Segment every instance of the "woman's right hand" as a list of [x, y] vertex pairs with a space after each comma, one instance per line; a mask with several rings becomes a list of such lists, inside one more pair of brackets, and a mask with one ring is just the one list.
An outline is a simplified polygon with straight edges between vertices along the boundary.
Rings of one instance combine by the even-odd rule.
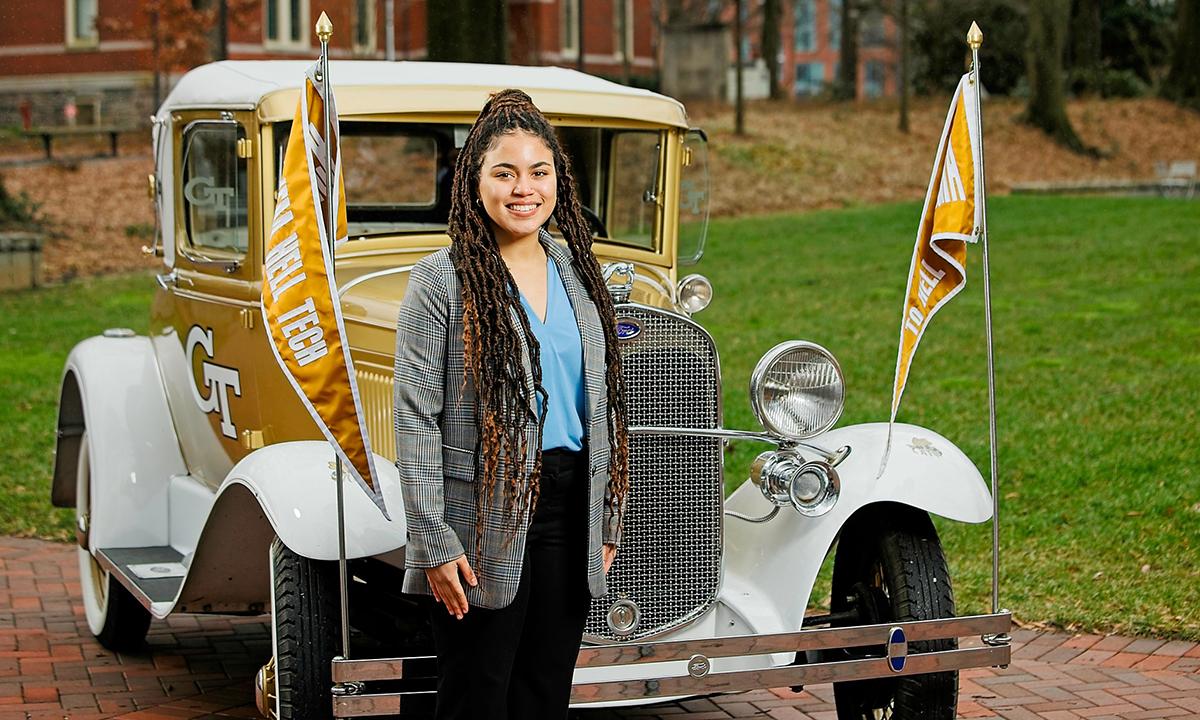
[[444, 604], [448, 612], [461, 620], [468, 609], [466, 596], [459, 578], [459, 571], [471, 587], [477, 586], [477, 580], [464, 554], [457, 558], [439, 566], [425, 569], [426, 576], [436, 601]]

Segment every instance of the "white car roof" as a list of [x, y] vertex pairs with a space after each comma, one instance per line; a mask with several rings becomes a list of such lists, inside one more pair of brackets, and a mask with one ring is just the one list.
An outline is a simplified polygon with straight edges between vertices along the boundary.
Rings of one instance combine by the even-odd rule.
[[[548, 114], [598, 115], [687, 126], [686, 113], [679, 101], [650, 91], [629, 87], [570, 69], [558, 67], [404, 61], [334, 61], [330, 61], [330, 75], [340, 115], [397, 112], [478, 112], [489, 93], [514, 86], [528, 92], [542, 111]], [[289, 118], [294, 111], [297, 94], [302, 85], [305, 71], [313, 62], [278, 60], [274, 61], [223, 61], [200, 66], [183, 75], [160, 108], [159, 115], [183, 109], [206, 108], [256, 108], [265, 120]]]

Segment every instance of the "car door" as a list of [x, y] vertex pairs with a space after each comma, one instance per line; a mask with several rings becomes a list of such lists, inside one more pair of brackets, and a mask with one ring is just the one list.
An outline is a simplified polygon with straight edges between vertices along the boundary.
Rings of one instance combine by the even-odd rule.
[[236, 461], [263, 442], [256, 396], [255, 354], [262, 349], [259, 266], [261, 216], [253, 199], [259, 197], [257, 174], [250, 169], [255, 150], [252, 113], [220, 111], [188, 111], [173, 117], [175, 155], [173, 267], [158, 279], [161, 288], [154, 305], [155, 342], [184, 456], [191, 474], [212, 488], [218, 486]]

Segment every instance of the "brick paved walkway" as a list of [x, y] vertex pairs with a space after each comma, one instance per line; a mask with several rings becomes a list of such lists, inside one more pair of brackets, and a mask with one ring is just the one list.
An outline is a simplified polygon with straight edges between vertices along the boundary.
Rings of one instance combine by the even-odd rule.
[[[252, 676], [268, 655], [269, 634], [262, 619], [179, 616], [152, 625], [146, 652], [115, 656], [93, 641], [78, 605], [79, 587], [74, 546], [0, 537], [0, 720], [123, 718], [153, 719], [257, 717], [252, 698]], [[1110, 636], [1077, 636], [1017, 631], [1013, 665], [1004, 671], [985, 669], [962, 672], [959, 717], [1028, 720], [1200, 718], [1200, 644]], [[631, 709], [577, 713], [579, 720], [619, 718], [691, 720], [752, 717], [782, 720], [833, 720], [831, 687], [825, 684], [797, 694], [783, 688]]]

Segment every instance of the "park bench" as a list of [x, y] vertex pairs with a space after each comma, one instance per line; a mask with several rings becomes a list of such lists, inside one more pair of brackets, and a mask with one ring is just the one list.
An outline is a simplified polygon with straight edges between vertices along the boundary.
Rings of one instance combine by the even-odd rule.
[[121, 133], [137, 130], [137, 128], [114, 126], [50, 126], [30, 128], [22, 131], [23, 137], [41, 137], [47, 159], [52, 159], [52, 143], [55, 138], [64, 137], [75, 137], [89, 135], [108, 135], [110, 140], [111, 156], [116, 157], [118, 153], [118, 137]]
[[1197, 180], [1197, 162], [1193, 160], [1187, 161], [1176, 161], [1169, 162], [1155, 162], [1155, 169], [1164, 194], [1176, 194], [1191, 198], [1195, 191]]

